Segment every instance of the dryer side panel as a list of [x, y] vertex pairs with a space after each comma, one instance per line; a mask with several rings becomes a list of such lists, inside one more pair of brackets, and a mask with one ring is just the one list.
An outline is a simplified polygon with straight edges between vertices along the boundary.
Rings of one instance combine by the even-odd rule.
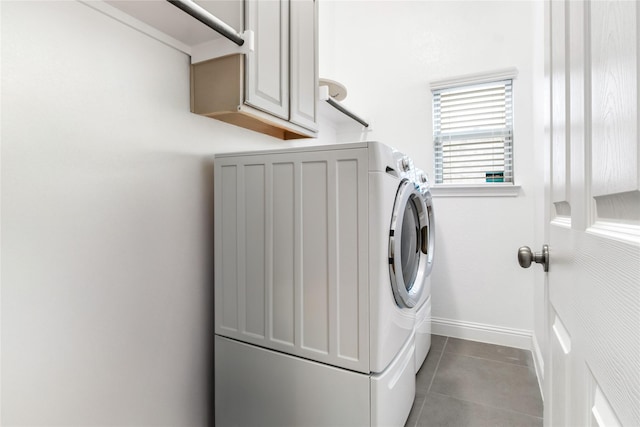
[[215, 159], [215, 240], [216, 260], [215, 304], [216, 334], [329, 364], [369, 373], [368, 196], [368, 161], [366, 148], [360, 148], [238, 156]]
[[217, 164], [214, 173], [214, 198], [215, 210], [214, 215], [215, 255], [215, 290], [214, 294], [215, 302], [215, 321], [216, 329], [223, 330], [236, 331], [239, 327], [237, 310], [238, 304], [238, 227], [237, 192], [238, 184], [237, 180], [238, 170], [238, 165], [221, 165]]
[[266, 280], [266, 258], [267, 252], [265, 246], [267, 238], [266, 227], [266, 195], [265, 174], [266, 164], [246, 164], [244, 168], [244, 182], [243, 191], [240, 192], [242, 213], [239, 217], [243, 218], [245, 223], [244, 236], [239, 232], [243, 244], [239, 246], [244, 247], [244, 257], [240, 257], [244, 262], [244, 267], [240, 275], [244, 280], [244, 287], [240, 287], [240, 301], [244, 303], [244, 309], [240, 312], [244, 314], [240, 319], [240, 324], [243, 331], [262, 340], [266, 334], [265, 316]]
[[285, 346], [293, 347], [295, 342], [295, 262], [297, 255], [296, 251], [295, 232], [296, 228], [295, 221], [296, 216], [295, 203], [295, 164], [291, 161], [273, 162], [272, 171], [273, 178], [271, 185], [273, 197], [270, 201], [269, 211], [276, 214], [271, 216], [272, 228], [272, 246], [270, 251], [271, 261], [271, 283], [270, 287], [271, 291], [270, 301], [271, 309], [271, 333], [270, 337], [273, 342]]
[[330, 354], [330, 324], [335, 316], [334, 305], [331, 300], [336, 296], [329, 294], [334, 287], [330, 277], [335, 275], [335, 253], [329, 253], [330, 240], [335, 239], [335, 219], [329, 202], [334, 196], [329, 192], [330, 185], [328, 181], [334, 177], [335, 172], [329, 170], [333, 164], [332, 160], [320, 158], [301, 162], [301, 190], [300, 194], [301, 204], [301, 227], [300, 231], [301, 263], [299, 288], [300, 294], [299, 306], [301, 319], [300, 344], [304, 350], [325, 355]]
[[[336, 246], [336, 274], [337, 346], [337, 353], [339, 357], [355, 360], [361, 359], [363, 352], [369, 352], [369, 341], [360, 336], [359, 326], [362, 321], [361, 307], [369, 308], [369, 301], [361, 299], [365, 296], [355, 284], [363, 280], [360, 269], [364, 265], [368, 265], [368, 219], [367, 210], [362, 208], [367, 204], [366, 194], [362, 192], [363, 181], [368, 178], [359, 176], [364, 165], [355, 159], [343, 159], [336, 162], [336, 222], [335, 226]], [[361, 218], [367, 218], [366, 222]]]

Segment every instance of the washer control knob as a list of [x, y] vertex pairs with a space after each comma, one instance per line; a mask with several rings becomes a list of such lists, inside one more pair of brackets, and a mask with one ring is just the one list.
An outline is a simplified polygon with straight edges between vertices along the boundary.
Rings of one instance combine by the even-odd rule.
[[410, 169], [410, 163], [408, 158], [407, 157], [403, 157], [401, 161], [401, 167], [404, 172], [408, 172]]

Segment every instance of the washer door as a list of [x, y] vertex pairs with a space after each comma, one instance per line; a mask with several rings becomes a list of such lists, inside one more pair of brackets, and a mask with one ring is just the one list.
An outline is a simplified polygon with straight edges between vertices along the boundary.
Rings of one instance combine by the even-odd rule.
[[426, 224], [422, 227], [421, 240], [422, 246], [421, 251], [426, 254], [426, 262], [425, 277], [429, 276], [432, 270], [435, 244], [435, 224], [433, 210], [431, 193], [427, 190], [423, 197], [427, 212]]
[[425, 279], [430, 272], [433, 248], [433, 231], [429, 224], [431, 210], [427, 208], [426, 198], [418, 191], [413, 183], [407, 180], [403, 180], [398, 190], [394, 206], [389, 236], [389, 260], [391, 284], [396, 303], [402, 308], [412, 308], [417, 304], [423, 292]]

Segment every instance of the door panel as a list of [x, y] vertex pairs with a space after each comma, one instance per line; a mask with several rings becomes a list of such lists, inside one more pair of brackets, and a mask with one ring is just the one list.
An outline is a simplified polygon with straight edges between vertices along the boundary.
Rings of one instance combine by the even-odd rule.
[[291, 25], [290, 39], [291, 47], [290, 69], [291, 75], [290, 97], [291, 101], [290, 110], [290, 121], [311, 130], [317, 130], [317, 93], [318, 89], [317, 34], [317, 5], [315, 0], [295, 0], [290, 3]]
[[562, 1], [551, 1], [552, 22], [551, 77], [551, 84], [553, 88], [551, 100], [553, 129], [552, 136], [552, 162], [551, 166], [552, 176], [552, 195], [556, 216], [561, 216], [569, 220], [571, 212], [568, 190], [569, 172], [568, 143], [567, 136], [568, 132], [566, 116], [567, 112], [566, 87], [567, 78], [566, 25], [566, 4]]
[[248, 104], [287, 120], [289, 119], [289, 4], [289, 0], [271, 0], [267, 1], [250, 0], [246, 1], [246, 12], [247, 28], [253, 30], [255, 34], [255, 50], [246, 55], [246, 90], [245, 99]]
[[595, 1], [590, 4], [591, 12], [591, 40], [592, 80], [592, 148], [593, 158], [598, 160], [592, 164], [592, 187], [593, 195], [599, 198], [622, 193], [637, 192], [639, 188], [638, 171], [638, 76], [637, 61], [638, 44], [637, 21], [637, 2], [627, 1]]
[[598, 387], [593, 378], [591, 378], [592, 382], [591, 391], [592, 400], [591, 409], [591, 422], [588, 427], [623, 427], [615, 414], [610, 404], [602, 392], [602, 390]]
[[551, 388], [554, 399], [552, 402], [548, 402], [551, 415], [552, 425], [563, 426], [568, 425], [568, 409], [570, 405], [570, 396], [568, 392], [569, 385], [570, 371], [571, 339], [564, 325], [556, 313], [553, 312], [550, 321], [552, 328], [552, 334], [550, 342], [551, 362], [551, 366], [554, 371]]
[[638, 26], [640, 7], [637, 2], [619, 1], [549, 1], [547, 28], [550, 43], [547, 47], [549, 94], [549, 142], [547, 205], [550, 221], [545, 225], [551, 252], [551, 264], [547, 278], [547, 332], [548, 352], [545, 363], [545, 424], [554, 426], [579, 425], [640, 425], [640, 267], [640, 209], [638, 117]]

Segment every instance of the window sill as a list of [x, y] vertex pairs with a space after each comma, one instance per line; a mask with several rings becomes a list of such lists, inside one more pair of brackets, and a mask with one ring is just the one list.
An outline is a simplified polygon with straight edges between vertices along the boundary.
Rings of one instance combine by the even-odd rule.
[[471, 185], [449, 184], [436, 184], [431, 186], [430, 190], [433, 197], [515, 197], [519, 195], [521, 186], [512, 184], [479, 184]]

